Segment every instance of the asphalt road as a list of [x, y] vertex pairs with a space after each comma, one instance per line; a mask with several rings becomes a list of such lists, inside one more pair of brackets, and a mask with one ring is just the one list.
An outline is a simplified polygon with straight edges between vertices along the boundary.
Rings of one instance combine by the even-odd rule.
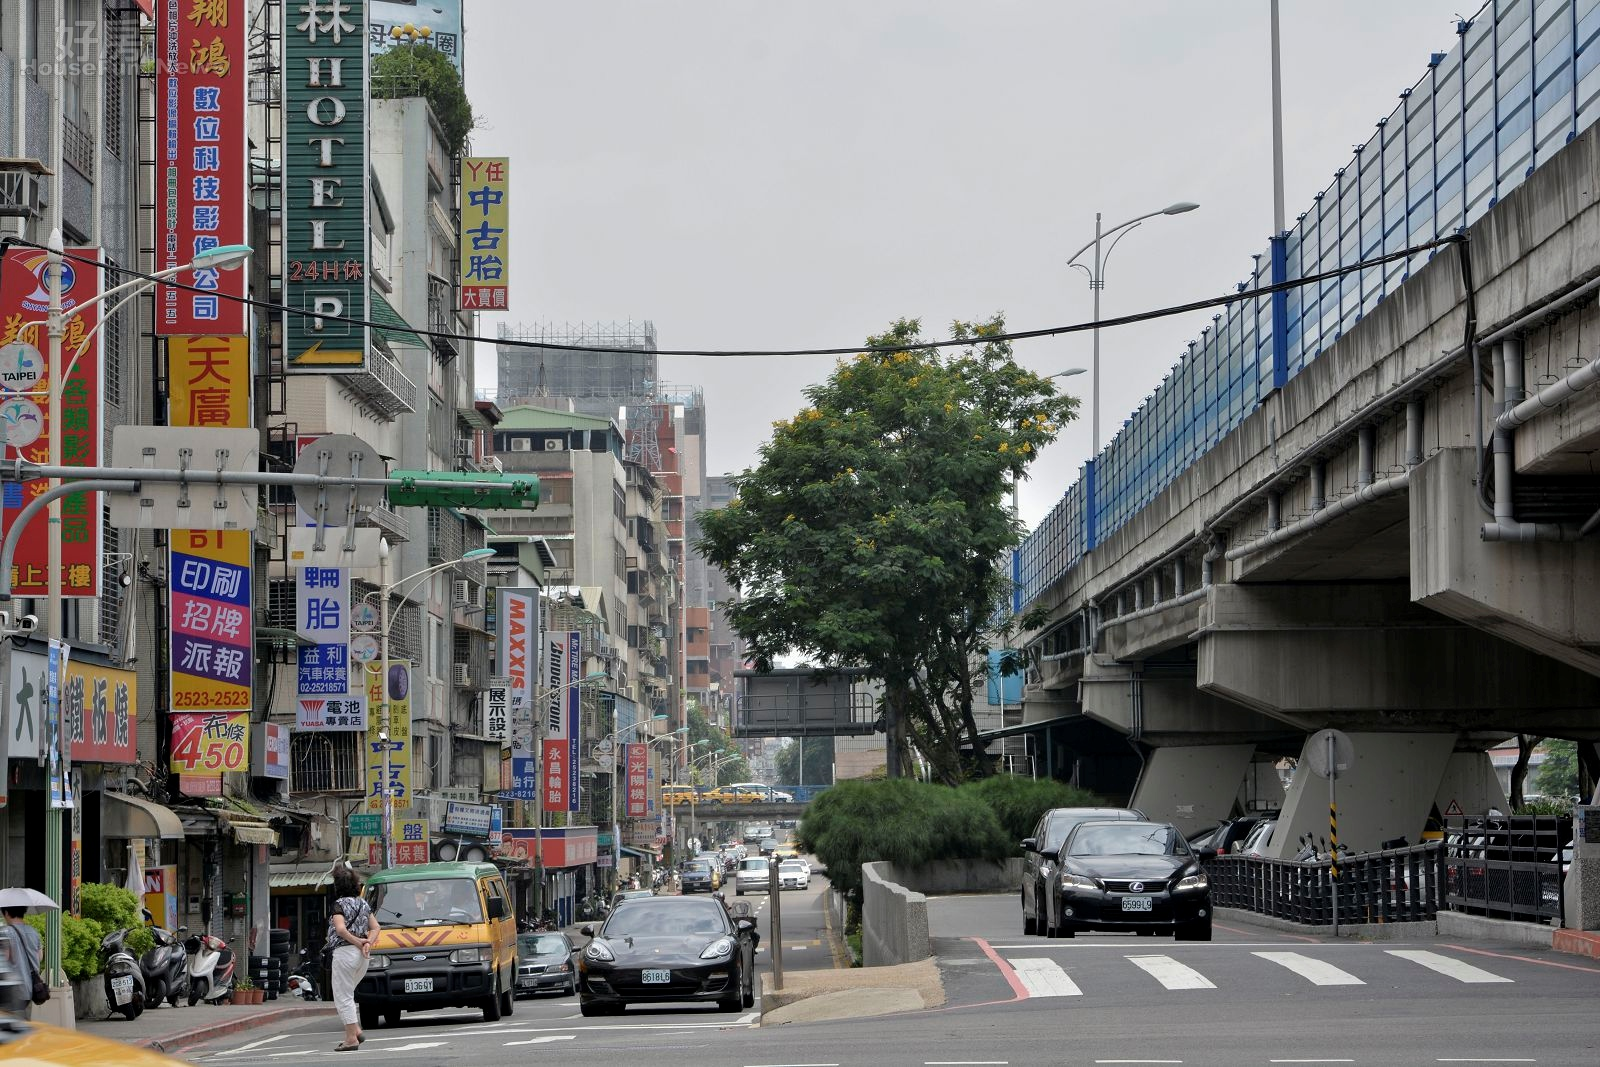
[[[229, 1038], [182, 1053], [205, 1067], [241, 1067], [376, 1056], [387, 1067], [509, 1064], [554, 1050], [565, 1065], [692, 1063], [696, 1067], [940, 1067], [1013, 1064], [1188, 1064], [1212, 1065], [1345, 1063], [1358, 1065], [1479, 1064], [1584, 1065], [1600, 1064], [1600, 967], [1571, 956], [1520, 946], [1434, 939], [1370, 943], [1291, 935], [1238, 923], [1219, 925], [1211, 944], [1117, 935], [1054, 940], [1021, 935], [1016, 898], [1009, 895], [932, 898], [929, 915], [948, 1003], [940, 1009], [860, 1020], [759, 1027], [757, 1011], [727, 1016], [701, 1009], [630, 1009], [622, 1018], [582, 1019], [571, 997], [519, 1001], [515, 1016], [489, 1027], [475, 1013], [450, 1010], [407, 1017], [399, 1028], [374, 1030], [360, 1052], [335, 1053], [337, 1022], [321, 1018]], [[819, 879], [810, 892], [783, 894], [785, 968], [828, 963], [824, 945], [809, 945], [808, 922], [821, 943]], [[762, 917], [763, 949], [768, 948], [765, 900], [748, 897]]]

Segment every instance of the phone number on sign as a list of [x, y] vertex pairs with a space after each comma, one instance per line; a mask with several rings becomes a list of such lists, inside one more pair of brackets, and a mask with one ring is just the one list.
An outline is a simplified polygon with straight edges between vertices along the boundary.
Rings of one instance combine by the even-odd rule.
[[250, 700], [250, 691], [245, 689], [230, 691], [179, 691], [174, 693], [172, 702], [175, 709], [211, 710], [216, 709], [242, 709], [248, 707]]

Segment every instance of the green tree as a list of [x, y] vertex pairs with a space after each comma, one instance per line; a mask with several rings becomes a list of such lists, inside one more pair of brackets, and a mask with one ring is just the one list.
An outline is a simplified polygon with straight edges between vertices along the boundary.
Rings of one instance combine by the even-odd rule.
[[459, 154], [476, 122], [460, 77], [450, 59], [436, 47], [424, 43], [395, 46], [373, 59], [371, 81], [373, 97], [397, 99], [418, 96], [427, 100], [443, 130], [445, 143], [452, 156]]
[[[703, 759], [702, 768], [716, 763], [715, 782], [711, 782], [705, 771], [696, 768], [697, 779], [705, 784], [722, 785], [749, 779], [751, 772], [747, 762], [731, 736], [723, 729], [711, 723], [697, 703], [691, 700], [688, 706], [687, 724], [689, 728], [687, 735], [692, 759]], [[717, 758], [705, 758], [708, 753], [717, 753]]]
[[1008, 344], [987, 339], [1005, 331], [999, 315], [983, 323], [953, 323], [952, 338], [966, 343], [948, 352], [929, 347], [916, 320], [900, 320], [851, 361], [840, 361], [827, 381], [806, 390], [811, 405], [775, 427], [757, 466], [736, 477], [737, 494], [729, 506], [702, 514], [698, 549], [743, 593], [729, 617], [759, 667], [793, 651], [824, 667], [863, 666], [882, 681], [892, 766], [905, 767], [911, 745], [928, 758], [938, 779], [953, 784], [984, 765], [977, 759], [964, 766], [961, 749], [980, 752], [972, 697], [1011, 588], [1000, 559], [1019, 540], [1020, 526], [1005, 503], [1008, 489], [1075, 411], [1076, 399], [1056, 395], [1052, 381], [1017, 365]]
[[1578, 763], [1576, 742], [1552, 738], [1544, 742], [1545, 758], [1534, 779], [1535, 788], [1546, 796], [1555, 797], [1570, 797], [1578, 792]]
[[[777, 780], [770, 784], [805, 785], [812, 786], [827, 785], [833, 783], [834, 741], [832, 737], [808, 738], [802, 746], [797, 739], [790, 740], [778, 752], [774, 758]], [[804, 766], [802, 775], [801, 760], [802, 750], [804, 757]]]

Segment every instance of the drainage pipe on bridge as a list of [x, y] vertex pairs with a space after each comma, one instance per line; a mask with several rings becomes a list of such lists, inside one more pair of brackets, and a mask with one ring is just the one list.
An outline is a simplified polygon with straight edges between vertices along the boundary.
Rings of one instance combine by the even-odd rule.
[[1481, 538], [1486, 541], [1531, 542], [1536, 541], [1572, 541], [1581, 536], [1581, 530], [1564, 524], [1519, 522], [1515, 519], [1512, 486], [1514, 475], [1514, 430], [1542, 411], [1558, 405], [1600, 379], [1600, 360], [1595, 361], [1542, 390], [1535, 396], [1525, 400], [1522, 339], [1509, 337], [1496, 347], [1493, 357], [1495, 419], [1493, 438], [1494, 498], [1494, 519], [1482, 525]]

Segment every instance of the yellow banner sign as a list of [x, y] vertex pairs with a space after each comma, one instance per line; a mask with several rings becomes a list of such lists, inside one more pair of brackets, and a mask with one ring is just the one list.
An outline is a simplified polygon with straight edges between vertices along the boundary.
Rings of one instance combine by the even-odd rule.
[[509, 254], [509, 163], [506, 157], [464, 157], [461, 162], [461, 207], [459, 241], [460, 275], [459, 279], [460, 307], [464, 310], [505, 309], [508, 305]]
[[173, 713], [170, 717], [173, 730], [169, 770], [184, 775], [215, 775], [227, 772], [249, 771], [249, 713]]
[[169, 423], [173, 426], [238, 428], [251, 425], [249, 406], [250, 372], [249, 338], [244, 336], [170, 337], [168, 344], [169, 380], [170, 384]]
[[[411, 666], [409, 662], [388, 661], [379, 671], [376, 663], [364, 664], [368, 703], [368, 730], [366, 736], [366, 811], [382, 812], [383, 806], [383, 786], [387, 756], [388, 781], [394, 809], [403, 810], [411, 805], [411, 709], [410, 702]], [[383, 684], [388, 681], [388, 715], [383, 714]], [[387, 718], [387, 740], [380, 736]]]

